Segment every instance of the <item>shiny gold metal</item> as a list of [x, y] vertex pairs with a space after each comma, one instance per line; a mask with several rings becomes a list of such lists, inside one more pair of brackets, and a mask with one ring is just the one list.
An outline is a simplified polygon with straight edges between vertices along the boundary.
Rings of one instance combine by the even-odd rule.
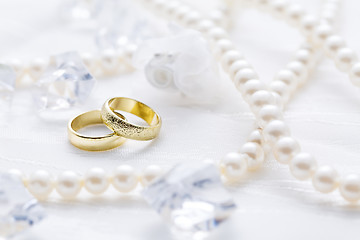
[[[101, 112], [102, 119], [105, 125], [112, 130], [118, 135], [127, 138], [137, 140], [149, 140], [153, 139], [158, 136], [161, 126], [161, 119], [159, 115], [152, 109], [148, 106], [140, 102], [133, 99], [121, 97], [115, 97], [117, 98], [112, 98], [106, 101], [103, 106]], [[125, 119], [120, 118], [115, 111], [122, 111], [131, 113], [141, 118], [149, 124], [149, 126], [141, 126], [133, 124], [129, 122]]]
[[[115, 134], [114, 132], [104, 136], [98, 137], [94, 137], [86, 136], [77, 132], [80, 129], [90, 125], [103, 124], [101, 116], [101, 110], [94, 110], [81, 114], [69, 121], [68, 126], [68, 137], [71, 143], [75, 146], [81, 149], [89, 151], [103, 151], [112, 149], [117, 147], [123, 144], [126, 139], [122, 137]], [[117, 117], [125, 119], [125, 117], [117, 113]]]

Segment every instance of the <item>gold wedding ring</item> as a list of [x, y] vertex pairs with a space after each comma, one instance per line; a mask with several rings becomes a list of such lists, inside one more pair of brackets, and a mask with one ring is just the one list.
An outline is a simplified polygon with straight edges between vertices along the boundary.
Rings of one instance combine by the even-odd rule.
[[[71, 143], [75, 146], [81, 149], [89, 151], [103, 151], [112, 149], [117, 147], [123, 144], [126, 139], [122, 137], [115, 134], [115, 132], [109, 134], [104, 136], [98, 137], [92, 137], [81, 134], [77, 131], [80, 129], [90, 125], [103, 124], [103, 121], [101, 117], [101, 111], [97, 110], [94, 110], [81, 114], [69, 121], [68, 126], [68, 136]], [[125, 122], [125, 117], [118, 113], [115, 114], [119, 119], [123, 119]]]
[[[109, 99], [105, 102], [101, 110], [101, 114], [102, 120], [105, 125], [119, 136], [130, 139], [139, 140], [149, 140], [153, 139], [158, 136], [161, 126], [161, 119], [159, 115], [152, 109], [148, 106], [140, 102], [133, 99], [121, 97], [118, 97]], [[142, 126], [134, 124], [129, 122], [125, 119], [121, 118], [115, 111], [122, 111], [126, 112], [131, 113], [143, 119], [150, 126]]]

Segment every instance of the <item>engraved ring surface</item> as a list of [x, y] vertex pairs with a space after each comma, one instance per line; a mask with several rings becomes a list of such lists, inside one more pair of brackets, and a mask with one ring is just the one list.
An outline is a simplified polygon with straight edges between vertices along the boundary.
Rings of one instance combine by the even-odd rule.
[[[161, 125], [161, 118], [155, 111], [145, 104], [133, 99], [121, 97], [115, 97], [117, 98], [112, 98], [106, 101], [102, 107], [101, 114], [104, 124], [118, 135], [125, 138], [137, 140], [149, 140], [153, 139], [157, 137], [160, 131]], [[142, 126], [131, 123], [127, 120], [120, 117], [115, 111], [122, 111], [130, 113], [135, 115], [143, 119], [149, 126]]]

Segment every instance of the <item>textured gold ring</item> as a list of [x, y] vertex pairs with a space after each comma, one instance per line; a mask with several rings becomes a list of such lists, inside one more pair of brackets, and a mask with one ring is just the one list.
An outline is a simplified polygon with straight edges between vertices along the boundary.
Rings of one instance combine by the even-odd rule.
[[[150, 140], [155, 138], [158, 136], [161, 126], [161, 118], [155, 111], [145, 104], [133, 99], [121, 97], [115, 97], [117, 98], [112, 98], [106, 101], [102, 107], [101, 113], [102, 119], [105, 125], [112, 130], [118, 135], [127, 138], [137, 140]], [[142, 126], [134, 124], [129, 122], [125, 119], [119, 117], [115, 111], [122, 111], [126, 112], [131, 113], [143, 119], [150, 126]]]
[[[115, 134], [114, 132], [104, 136], [96, 137], [86, 136], [77, 132], [80, 129], [90, 125], [103, 124], [101, 116], [101, 110], [94, 110], [81, 114], [69, 121], [68, 126], [68, 137], [71, 143], [75, 146], [81, 149], [89, 151], [103, 151], [112, 149], [117, 147], [123, 144], [126, 139], [122, 137]], [[125, 119], [126, 118], [117, 112], [117, 117]]]

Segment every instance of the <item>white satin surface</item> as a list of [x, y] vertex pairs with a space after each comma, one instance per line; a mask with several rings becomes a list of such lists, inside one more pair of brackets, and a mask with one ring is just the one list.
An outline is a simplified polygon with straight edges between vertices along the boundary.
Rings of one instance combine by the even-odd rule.
[[[84, 173], [89, 167], [100, 166], [109, 171], [119, 164], [130, 164], [141, 170], [145, 165], [156, 164], [166, 168], [183, 161], [199, 161], [210, 158], [218, 160], [228, 152], [238, 150], [254, 126], [254, 118], [227, 76], [223, 74], [220, 80], [224, 94], [213, 104], [194, 104], [189, 100], [171, 93], [167, 94], [153, 88], [145, 80], [143, 73], [138, 72], [117, 77], [99, 80], [91, 98], [86, 104], [65, 113], [37, 114], [31, 102], [30, 89], [19, 90], [15, 95], [11, 110], [2, 110], [0, 122], [0, 171], [15, 168], [21, 169], [26, 173], [39, 169], [48, 170], [55, 174], [69, 169]], [[260, 171], [250, 174], [240, 183], [227, 187], [238, 204], [238, 209], [230, 219], [208, 239], [246, 240], [265, 239], [290, 239], [294, 240], [309, 239], [359, 239], [360, 206], [351, 206], [342, 199], [338, 192], [327, 195], [321, 194], [312, 189], [310, 182], [299, 182], [291, 176], [287, 166], [282, 166], [270, 155]], [[360, 173], [360, 90], [352, 86], [346, 75], [338, 72], [331, 61], [324, 59], [305, 87], [298, 92], [286, 109], [285, 119], [290, 125], [293, 136], [299, 140], [303, 150], [314, 154], [320, 163], [335, 166], [341, 174]], [[48, 212], [48, 219], [15, 240], [96, 240], [100, 239], [119, 240], [175, 239], [161, 219], [136, 193], [125, 196], [110, 189], [103, 197], [92, 197], [84, 192], [76, 201], [59, 201], [55, 193], [44, 205]], [[91, 27], [81, 25], [77, 26], [61, 22], [57, 16], [57, 7], [60, 1], [27, 0], [1, 0], [0, 5], [0, 57], [4, 59], [16, 57], [24, 60], [72, 50], [95, 52], [94, 31]], [[151, 142], [129, 141], [119, 148], [106, 152], [85, 152], [74, 147], [68, 142], [66, 128], [68, 119], [86, 110], [99, 109], [106, 99], [115, 96], [131, 97], [142, 101], [156, 109], [163, 117], [163, 126], [159, 138]], [[278, 70], [285, 66], [304, 39], [297, 31], [280, 22], [253, 10], [245, 10], [238, 13], [232, 33], [232, 38], [258, 72], [261, 80], [269, 82]], [[350, 46], [360, 53], [359, 13], [360, 1], [344, 0], [339, 21], [341, 32], [346, 38]], [[298, 1], [316, 15], [321, 1], [304, 0]]]

